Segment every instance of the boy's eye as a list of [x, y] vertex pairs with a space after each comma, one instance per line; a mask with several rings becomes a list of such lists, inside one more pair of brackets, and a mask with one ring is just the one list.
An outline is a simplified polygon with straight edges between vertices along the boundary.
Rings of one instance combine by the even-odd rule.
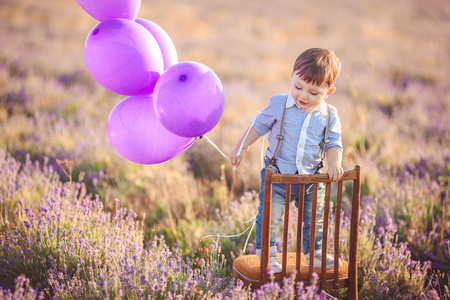
[[311, 92], [312, 95], [315, 96], [319, 93], [317, 93]]
[[296, 86], [295, 86], [297, 90], [301, 90], [303, 88]]

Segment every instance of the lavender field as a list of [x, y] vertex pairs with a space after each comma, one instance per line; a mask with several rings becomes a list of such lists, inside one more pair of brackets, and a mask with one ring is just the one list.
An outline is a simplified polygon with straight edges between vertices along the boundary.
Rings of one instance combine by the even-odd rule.
[[[231, 277], [232, 259], [242, 254], [247, 235], [219, 239], [214, 236], [238, 234], [246, 229], [257, 208], [262, 140], [254, 144], [238, 169], [233, 169], [226, 159], [203, 138], [179, 156], [158, 165], [139, 165], [123, 159], [110, 145], [106, 130], [108, 117], [114, 106], [125, 97], [102, 88], [87, 71], [83, 56], [85, 37], [98, 22], [87, 14], [75, 0], [0, 0], [0, 229], [0, 299], [295, 299], [324, 299], [314, 293], [315, 287], [299, 287], [295, 293], [293, 281], [287, 280], [283, 289], [273, 282], [253, 292]], [[358, 275], [360, 299], [449, 299], [450, 257], [450, 2], [443, 0], [388, 0], [246, 1], [205, 1], [143, 0], [138, 17], [154, 21], [168, 33], [175, 45], [180, 61], [197, 61], [210, 67], [220, 78], [225, 91], [225, 110], [218, 125], [206, 135], [227, 155], [256, 114], [264, 108], [271, 95], [288, 92], [292, 64], [299, 53], [310, 47], [329, 47], [341, 58], [342, 68], [336, 91], [328, 101], [338, 109], [343, 128], [343, 168], [351, 170], [356, 163], [363, 169]], [[346, 290], [329, 292], [336, 298], [345, 300]], [[254, 231], [245, 252], [254, 253]], [[348, 232], [348, 223], [343, 222], [341, 232]]]

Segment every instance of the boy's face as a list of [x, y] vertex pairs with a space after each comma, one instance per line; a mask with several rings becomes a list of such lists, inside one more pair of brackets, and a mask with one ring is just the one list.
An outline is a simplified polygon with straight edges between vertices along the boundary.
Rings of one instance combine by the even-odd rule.
[[305, 110], [306, 114], [307, 114], [316, 108], [321, 104], [322, 100], [332, 94], [336, 89], [335, 87], [330, 88], [324, 83], [320, 86], [307, 82], [294, 73], [292, 76], [291, 90], [290, 91], [293, 98], [297, 105]]

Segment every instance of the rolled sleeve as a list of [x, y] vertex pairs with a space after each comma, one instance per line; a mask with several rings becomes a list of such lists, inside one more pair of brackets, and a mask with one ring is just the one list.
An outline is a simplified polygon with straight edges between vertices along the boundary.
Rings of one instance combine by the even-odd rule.
[[330, 148], [337, 148], [342, 151], [343, 151], [343, 146], [341, 137], [342, 129], [341, 123], [339, 118], [337, 112], [336, 108], [332, 107], [331, 108], [331, 116], [329, 132], [328, 136], [329, 142], [324, 149], [328, 150]]
[[277, 108], [276, 103], [277, 102], [272, 99], [271, 99], [265, 109], [260, 113], [256, 116], [255, 121], [253, 127], [258, 134], [262, 136], [266, 135], [272, 129], [273, 125], [276, 121], [276, 116]]

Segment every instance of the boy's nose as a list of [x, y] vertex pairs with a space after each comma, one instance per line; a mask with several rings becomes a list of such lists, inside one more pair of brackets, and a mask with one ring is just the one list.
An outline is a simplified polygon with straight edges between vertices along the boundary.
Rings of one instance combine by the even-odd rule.
[[299, 93], [299, 96], [300, 100], [303, 99], [307, 100], [308, 98], [308, 97], [307, 93], [302, 91], [303, 92]]

